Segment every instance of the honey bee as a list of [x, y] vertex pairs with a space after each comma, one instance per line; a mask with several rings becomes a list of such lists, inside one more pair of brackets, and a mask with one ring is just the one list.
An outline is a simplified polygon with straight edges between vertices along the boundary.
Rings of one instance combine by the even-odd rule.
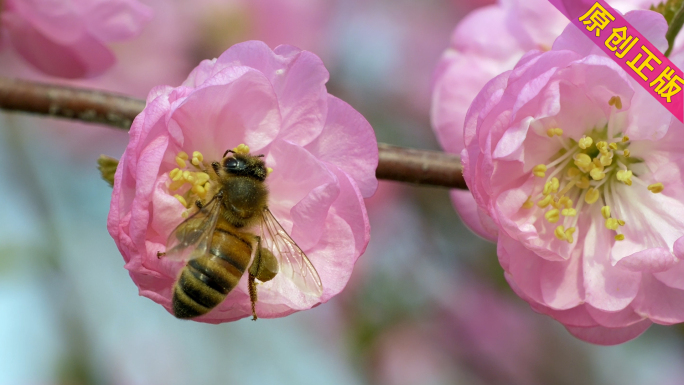
[[173, 288], [172, 311], [177, 318], [190, 319], [207, 313], [220, 304], [237, 285], [244, 273], [248, 271], [248, 284], [253, 320], [257, 319], [256, 309], [257, 295], [256, 281], [267, 282], [278, 276], [289, 279], [305, 294], [321, 297], [322, 286], [318, 273], [303, 251], [280, 225], [268, 207], [269, 194], [265, 181], [268, 173], [262, 155], [251, 155], [247, 152], [229, 150], [224, 153], [222, 161], [211, 163], [214, 192], [206, 204], [199, 200], [195, 202], [198, 210], [179, 225], [170, 235], [167, 241], [166, 253], [159, 252], [158, 256], [186, 262]]

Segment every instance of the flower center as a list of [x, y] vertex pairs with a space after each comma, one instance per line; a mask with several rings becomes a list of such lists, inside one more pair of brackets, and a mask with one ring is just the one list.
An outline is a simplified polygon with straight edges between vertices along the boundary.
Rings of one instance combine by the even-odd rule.
[[[182, 218], [187, 218], [194, 209], [193, 203], [198, 200], [206, 203], [207, 195], [210, 191], [212, 181], [209, 173], [210, 167], [204, 163], [204, 157], [200, 151], [194, 151], [191, 160], [186, 152], [182, 151], [174, 158], [179, 168], [175, 168], [168, 173], [171, 181], [168, 187], [169, 194], [176, 192], [173, 196], [187, 208], [182, 214]], [[231, 150], [235, 154], [249, 155], [250, 151], [249, 147], [245, 144], [241, 144]], [[267, 167], [267, 175], [271, 173], [274, 169]], [[189, 188], [185, 186], [189, 184]], [[220, 186], [220, 179], [218, 183]]]
[[[211, 186], [210, 178], [206, 167], [203, 163], [204, 157], [199, 151], [194, 151], [191, 160], [186, 152], [180, 151], [176, 157], [175, 160], [179, 167], [174, 169], [169, 172], [171, 182], [168, 187], [169, 193], [175, 192], [174, 197], [180, 201], [186, 208], [190, 209], [194, 201], [198, 199], [204, 199]], [[183, 218], [188, 218], [190, 210], [187, 210], [182, 213]], [[191, 186], [188, 188], [184, 188], [187, 184]], [[190, 165], [187, 164], [190, 159]]]
[[600, 201], [603, 205], [601, 211], [605, 221], [605, 226], [616, 233], [613, 239], [620, 241], [626, 239], [619, 228], [625, 224], [614, 198], [616, 184], [632, 186], [633, 182], [637, 182], [636, 188], [646, 188], [653, 193], [660, 193], [664, 188], [662, 182], [648, 185], [637, 177], [629, 167], [644, 160], [632, 157], [629, 149], [630, 139], [622, 133], [613, 134], [613, 119], [615, 111], [622, 108], [620, 97], [614, 96], [608, 101], [612, 109], [608, 124], [601, 129], [595, 128], [585, 134], [578, 141], [563, 137], [563, 131], [560, 127], [547, 129], [547, 135], [553, 140], [559, 141], [562, 147], [552, 158], [550, 163], [536, 165], [531, 172], [537, 177], [546, 179], [542, 191], [529, 197], [522, 207], [526, 209], [538, 208], [544, 211], [544, 219], [553, 224], [560, 223], [555, 229], [554, 234], [557, 239], [573, 243], [573, 235], [577, 230], [578, 215], [585, 205], [590, 206]]

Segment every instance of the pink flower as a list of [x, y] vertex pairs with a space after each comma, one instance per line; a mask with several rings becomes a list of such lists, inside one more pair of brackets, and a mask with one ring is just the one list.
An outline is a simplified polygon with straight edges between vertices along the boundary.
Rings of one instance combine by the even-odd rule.
[[135, 0], [114, 0], [110, 1], [94, 0], [4, 0], [0, 24], [2, 33], [7, 35], [14, 49], [26, 60], [38, 69], [50, 75], [71, 78], [90, 77], [100, 74], [113, 65], [115, 61], [114, 55], [104, 43], [133, 38], [139, 34], [143, 26], [152, 16], [151, 9]]
[[[281, 317], [325, 302], [344, 289], [356, 260], [364, 251], [369, 239], [369, 225], [363, 198], [372, 195], [377, 186], [375, 171], [378, 159], [376, 138], [368, 122], [350, 106], [325, 91], [328, 73], [320, 59], [313, 53], [282, 45], [272, 51], [263, 42], [251, 41], [232, 46], [217, 59], [203, 61], [180, 87], [160, 86], [150, 92], [145, 110], [136, 118], [130, 132], [130, 141], [117, 170], [108, 223], [108, 228], [124, 257], [128, 271], [142, 294], [170, 309], [173, 285], [185, 263], [157, 257], [157, 251], [164, 251], [167, 237], [182, 220], [186, 207], [173, 195], [186, 196], [189, 203], [203, 192], [171, 181], [170, 173], [184, 164], [177, 159], [179, 153], [195, 154], [193, 161], [206, 164], [222, 159], [224, 151], [245, 143], [253, 154], [264, 154], [265, 164], [273, 170], [265, 180], [270, 192], [268, 206], [280, 223], [302, 249], [317, 270], [323, 285], [322, 297], [310, 299], [295, 290], [285, 291], [279, 278], [258, 285], [257, 314], [263, 318]], [[216, 323], [240, 319], [251, 314], [247, 283], [247, 273], [217, 308], [195, 320]]]
[[[468, 108], [476, 96], [488, 81], [505, 71], [511, 70], [527, 51], [535, 49], [543, 51], [549, 50], [555, 40], [569, 22], [565, 16], [546, 0], [500, 0], [498, 4], [477, 9], [464, 18], [453, 31], [450, 48], [445, 51], [433, 75], [433, 87], [431, 117], [433, 129], [441, 145], [446, 151], [458, 154], [464, 149], [463, 131], [465, 116]], [[464, 211], [478, 213], [471, 194], [466, 191], [454, 190], [451, 193], [453, 202], [462, 218], [473, 231], [484, 238], [494, 241], [496, 237], [486, 219], [484, 224], [475, 216], [463, 215]], [[612, 6], [623, 12], [636, 9], [648, 9], [653, 2], [641, 0], [623, 0], [611, 2]], [[476, 218], [470, 222], [468, 218]]]
[[[635, 338], [653, 323], [672, 324], [684, 321], [684, 217], [684, 187], [681, 169], [684, 165], [684, 126], [574, 27], [567, 27], [549, 52], [532, 51], [523, 57], [514, 69], [492, 79], [477, 96], [468, 113], [465, 125], [464, 175], [480, 211], [465, 213], [471, 223], [483, 218], [488, 227], [495, 226], [497, 233], [499, 259], [511, 287], [537, 311], [555, 317], [576, 337], [598, 344], [616, 344]], [[627, 19], [661, 50], [667, 47], [664, 35], [668, 27], [662, 16], [651, 11], [634, 11], [626, 15]]]

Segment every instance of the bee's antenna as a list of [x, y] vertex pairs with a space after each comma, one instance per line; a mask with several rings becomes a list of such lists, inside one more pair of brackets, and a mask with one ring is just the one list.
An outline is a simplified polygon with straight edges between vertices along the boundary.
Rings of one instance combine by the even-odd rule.
[[260, 155], [256, 155], [256, 157], [261, 158], [262, 158], [266, 155], [262, 154], [258, 154]]
[[230, 149], [229, 149], [225, 151], [223, 155], [224, 159], [228, 153], [234, 153], [236, 152]]

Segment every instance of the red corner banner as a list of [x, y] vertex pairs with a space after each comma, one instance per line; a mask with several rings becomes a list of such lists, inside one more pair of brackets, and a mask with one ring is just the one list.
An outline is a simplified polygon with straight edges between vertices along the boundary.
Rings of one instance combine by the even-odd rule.
[[548, 0], [558, 9], [579, 29], [629, 74], [679, 120], [684, 123], [684, 98], [681, 87], [684, 83], [684, 73], [677, 67], [636, 30], [632, 25], [628, 23], [620, 13], [611, 7], [604, 0]]

